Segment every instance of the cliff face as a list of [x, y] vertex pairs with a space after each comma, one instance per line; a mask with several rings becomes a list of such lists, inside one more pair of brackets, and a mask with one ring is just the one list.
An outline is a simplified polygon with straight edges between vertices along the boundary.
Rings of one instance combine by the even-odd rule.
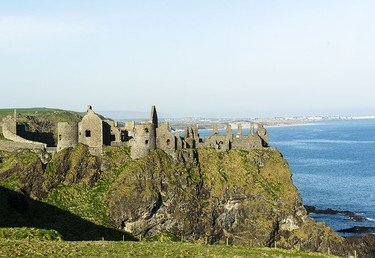
[[298, 191], [292, 183], [291, 174], [287, 162], [276, 149], [265, 149], [248, 152], [235, 150], [219, 153], [210, 149], [180, 150], [175, 161], [162, 151], [156, 151], [144, 158], [133, 161], [121, 174], [113, 185], [109, 198], [109, 214], [117, 226], [138, 235], [151, 236], [167, 231], [183, 239], [206, 241], [213, 243], [228, 243], [261, 246], [278, 246], [325, 252], [330, 248], [331, 252], [339, 254], [343, 252], [343, 239], [324, 224], [315, 222], [307, 216]]
[[[129, 155], [129, 150], [118, 147], [108, 147], [102, 157], [91, 156], [86, 145], [80, 145], [74, 148], [69, 148], [57, 154], [47, 163], [41, 161], [42, 154], [29, 153], [0, 153], [0, 185], [32, 197], [74, 214], [97, 225], [123, 229], [137, 236], [154, 236], [164, 232], [172, 233], [181, 239], [213, 243], [226, 243], [257, 246], [272, 246], [322, 252], [343, 255], [356, 246], [357, 254], [362, 252], [356, 243], [349, 244], [347, 240], [339, 236], [324, 223], [317, 223], [306, 215], [299, 192], [292, 183], [290, 170], [287, 162], [276, 149], [255, 150], [250, 152], [234, 150], [223, 152], [217, 152], [212, 149], [188, 149], [179, 151], [175, 160], [161, 150], [152, 151], [148, 156], [132, 161]], [[366, 251], [375, 241], [371, 239], [360, 247]]]

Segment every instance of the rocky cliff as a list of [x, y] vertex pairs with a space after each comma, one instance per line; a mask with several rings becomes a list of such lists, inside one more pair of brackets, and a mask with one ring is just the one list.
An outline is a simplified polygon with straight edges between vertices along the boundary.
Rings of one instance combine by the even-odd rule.
[[371, 236], [367, 242], [353, 241], [340, 237], [324, 223], [318, 223], [308, 217], [300, 196], [292, 181], [292, 176], [287, 162], [277, 150], [270, 148], [248, 152], [235, 150], [224, 152], [217, 152], [212, 149], [188, 149], [180, 151], [175, 159], [160, 150], [153, 151], [148, 156], [132, 161], [129, 157], [129, 150], [118, 147], [108, 147], [103, 157], [95, 157], [90, 155], [86, 146], [80, 144], [75, 148], [65, 150], [55, 155], [53, 159], [46, 164], [40, 161], [40, 155], [30, 153], [9, 154], [2, 153], [0, 165], [0, 185], [16, 188], [28, 195], [73, 213], [91, 222], [128, 231], [137, 236], [154, 236], [164, 232], [170, 232], [182, 240], [215, 243], [224, 243], [257, 246], [274, 246], [342, 255], [352, 252], [353, 248], [359, 253], [371, 255], [371, 244], [375, 242]]
[[317, 223], [307, 216], [300, 196], [291, 179], [291, 174], [287, 162], [276, 149], [265, 149], [248, 152], [235, 150], [219, 153], [210, 149], [198, 149], [196, 150], [184, 150], [178, 153], [177, 160], [173, 159], [161, 151], [156, 151], [144, 158], [133, 161], [121, 174], [113, 185], [109, 198], [109, 214], [117, 226], [138, 235], [151, 236], [167, 231], [183, 239], [190, 240], [208, 241], [212, 243], [227, 243], [258, 246], [278, 246], [288, 248], [299, 248], [304, 250], [326, 252], [330, 249], [332, 253], [342, 254], [344, 239], [338, 236], [333, 230], [322, 223]]

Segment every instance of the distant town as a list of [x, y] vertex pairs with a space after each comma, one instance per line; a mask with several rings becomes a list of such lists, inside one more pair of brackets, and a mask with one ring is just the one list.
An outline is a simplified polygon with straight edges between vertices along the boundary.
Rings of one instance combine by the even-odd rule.
[[218, 125], [219, 129], [224, 129], [227, 124], [231, 124], [233, 128], [233, 126], [241, 122], [243, 128], [250, 128], [251, 123], [257, 123], [262, 122], [265, 127], [274, 127], [291, 126], [306, 125], [311, 123], [323, 121], [338, 120], [350, 120], [371, 119], [375, 119], [375, 115], [369, 115], [365, 116], [309, 116], [287, 117], [263, 118], [196, 118], [192, 117], [182, 118], [165, 118], [160, 120], [168, 121], [171, 126], [172, 127], [177, 130], [183, 130], [187, 124], [199, 124], [199, 129], [212, 129], [212, 124], [215, 123]]

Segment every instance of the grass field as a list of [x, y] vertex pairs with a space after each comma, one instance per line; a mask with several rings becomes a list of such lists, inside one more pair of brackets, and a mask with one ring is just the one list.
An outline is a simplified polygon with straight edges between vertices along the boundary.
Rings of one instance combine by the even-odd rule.
[[54, 241], [0, 240], [0, 257], [88, 257], [218, 257], [234, 257], [238, 258], [243, 257], [309, 257], [313, 258], [322, 257], [335, 257], [326, 255], [319, 254], [268, 248], [249, 248], [240, 246], [208, 245], [187, 243], [175, 242], [121, 242], [99, 241], [86, 241], [78, 242]]

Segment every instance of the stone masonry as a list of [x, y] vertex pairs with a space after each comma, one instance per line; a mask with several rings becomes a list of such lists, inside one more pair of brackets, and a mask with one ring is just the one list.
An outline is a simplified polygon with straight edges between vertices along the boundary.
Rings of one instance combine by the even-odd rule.
[[[124, 126], [119, 126], [116, 121], [106, 119], [94, 112], [92, 106], [88, 106], [87, 111], [80, 123], [66, 122], [62, 122], [58, 123], [57, 128], [58, 141], [56, 150], [60, 151], [65, 148], [73, 147], [80, 143], [87, 145], [93, 155], [101, 155], [103, 152], [103, 146], [126, 146], [131, 147], [131, 157], [134, 159], [148, 155], [149, 152], [157, 148], [161, 149], [171, 156], [175, 156], [177, 150], [192, 148], [213, 148], [218, 151], [227, 151], [232, 149], [249, 150], [257, 149], [268, 147], [268, 135], [266, 130], [262, 124], [258, 124], [256, 132], [253, 124], [251, 127], [250, 134], [245, 136], [242, 132], [242, 127], [240, 123], [236, 134], [232, 134], [232, 128], [228, 123], [225, 135], [219, 134], [217, 123], [213, 125], [213, 134], [202, 139], [199, 137], [198, 126], [197, 124], [191, 127], [187, 127], [182, 136], [178, 132], [172, 133], [168, 122], [159, 123], [157, 114], [156, 107], [152, 106], [150, 119], [139, 123], [132, 121], [125, 121]], [[15, 143], [8, 143], [4, 149], [9, 149], [10, 145], [15, 146], [19, 143], [28, 143], [28, 148], [35, 147], [43, 148], [47, 146], [40, 143], [30, 141], [23, 139], [17, 135], [15, 118], [9, 117], [3, 119], [1, 126], [3, 134], [6, 138], [11, 137]]]
[[[99, 155], [101, 154], [105, 145], [120, 146], [127, 146], [131, 147], [131, 155], [133, 159], [139, 158], [145, 156], [151, 151], [157, 148], [161, 149], [173, 157], [177, 150], [189, 148], [213, 148], [218, 151], [226, 151], [232, 149], [250, 150], [268, 147], [268, 135], [266, 130], [262, 124], [258, 124], [258, 129], [256, 132], [253, 125], [249, 135], [243, 135], [241, 124], [238, 125], [238, 131], [236, 135], [232, 135], [232, 129], [230, 125], [227, 126], [225, 135], [220, 135], [216, 124], [213, 125], [213, 134], [202, 139], [199, 136], [197, 123], [192, 127], [187, 127], [182, 137], [178, 133], [172, 134], [168, 121], [159, 124], [156, 107], [152, 106], [150, 119], [139, 123], [132, 121], [126, 121], [123, 127], [119, 127], [117, 122], [103, 119], [93, 111], [91, 106], [89, 106], [86, 114], [78, 125], [63, 123], [58, 123], [58, 151], [65, 147], [72, 147], [79, 142], [88, 145], [92, 154]], [[78, 135], [74, 135], [76, 131]]]

